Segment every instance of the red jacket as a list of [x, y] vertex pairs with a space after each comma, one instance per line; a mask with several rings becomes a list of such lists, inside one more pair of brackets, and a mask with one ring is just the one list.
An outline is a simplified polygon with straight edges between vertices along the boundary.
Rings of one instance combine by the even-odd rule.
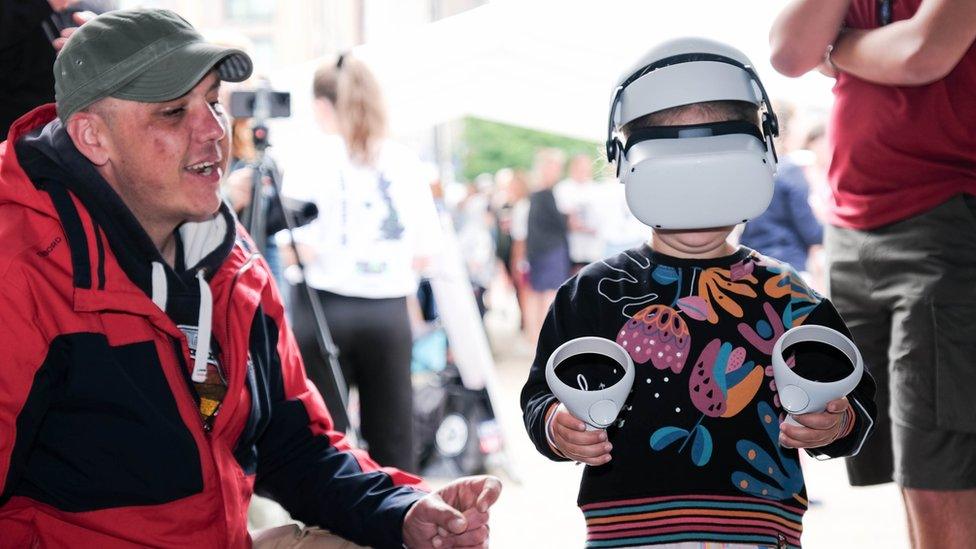
[[[333, 424], [321, 398], [307, 378], [267, 264], [225, 206], [213, 221], [181, 227], [184, 249], [204, 244], [209, 253], [199, 261], [212, 297], [212, 337], [229, 387], [211, 430], [204, 427], [190, 376], [193, 363], [186, 338], [164, 301], [153, 301], [152, 262], [162, 262], [119, 199], [74, 148], [48, 104], [24, 116], [11, 129], [8, 141], [0, 144], [0, 355], [0, 547], [249, 547], [246, 511], [254, 490], [278, 500], [298, 521], [323, 526], [359, 543], [382, 547], [400, 545], [403, 515], [424, 492], [403, 485], [418, 485], [420, 479], [392, 469], [381, 469], [363, 452], [351, 449]], [[174, 304], [182, 291], [193, 294], [196, 270], [190, 261], [182, 274], [167, 268], [165, 290]]]

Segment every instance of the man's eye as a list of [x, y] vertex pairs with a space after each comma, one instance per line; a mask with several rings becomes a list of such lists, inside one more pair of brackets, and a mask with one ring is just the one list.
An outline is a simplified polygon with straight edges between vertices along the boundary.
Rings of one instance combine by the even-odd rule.
[[222, 105], [219, 101], [211, 101], [210, 104], [213, 110], [218, 113], [223, 113], [224, 109]]
[[170, 117], [174, 117], [182, 115], [185, 111], [185, 107], [177, 107], [179, 108], [168, 109], [162, 112], [164, 115]]

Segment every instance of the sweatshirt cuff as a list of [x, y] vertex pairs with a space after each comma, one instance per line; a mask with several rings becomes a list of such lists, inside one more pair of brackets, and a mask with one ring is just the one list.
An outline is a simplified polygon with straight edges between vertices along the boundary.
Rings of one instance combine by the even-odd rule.
[[874, 428], [874, 422], [869, 414], [856, 398], [849, 398], [849, 412], [847, 422], [842, 435], [829, 445], [819, 448], [807, 449], [808, 454], [819, 460], [825, 460], [840, 457], [852, 457], [858, 454], [861, 448]]
[[544, 423], [544, 432], [548, 446], [552, 452], [562, 458], [568, 459], [555, 445], [553, 439], [551, 430], [556, 410], [560, 404], [558, 400], [553, 400], [546, 411]]

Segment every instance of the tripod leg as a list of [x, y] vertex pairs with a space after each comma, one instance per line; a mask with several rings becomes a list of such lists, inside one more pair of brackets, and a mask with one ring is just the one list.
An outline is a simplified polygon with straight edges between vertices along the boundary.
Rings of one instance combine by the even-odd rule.
[[[327, 359], [322, 354], [317, 338], [317, 326], [309, 301], [308, 295], [303, 287], [299, 285], [291, 287], [292, 326], [303, 360], [308, 377], [313, 382], [325, 401], [337, 431], [346, 432], [349, 426], [348, 416], [343, 406], [343, 402], [348, 395], [340, 395]], [[343, 374], [347, 376], [350, 372], [343, 368]]]

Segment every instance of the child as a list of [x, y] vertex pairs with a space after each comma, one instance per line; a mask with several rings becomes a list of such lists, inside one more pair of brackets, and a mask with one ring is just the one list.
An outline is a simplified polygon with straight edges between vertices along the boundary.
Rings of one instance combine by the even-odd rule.
[[[763, 211], [772, 193], [772, 137], [776, 132], [775, 120], [760, 84], [747, 58], [735, 48], [699, 39], [679, 39], [653, 49], [622, 80], [611, 109], [611, 155], [625, 177], [629, 205], [635, 216], [655, 228], [649, 243], [588, 266], [560, 287], [540, 333], [537, 353], [520, 400], [528, 433], [541, 453], [553, 460], [585, 462], [578, 502], [587, 521], [588, 547], [700, 547], [703, 542], [718, 543], [717, 547], [799, 547], [806, 494], [796, 447], [823, 458], [855, 454], [869, 434], [875, 414], [874, 382], [867, 372], [851, 395], [830, 402], [824, 412], [797, 416], [800, 426], [780, 425], [784, 415], [773, 383], [770, 353], [779, 335], [800, 323], [829, 326], [849, 336], [848, 330], [830, 302], [808, 288], [789, 266], [725, 241], [735, 224], [745, 217], [736, 203], [738, 190], [724, 197], [723, 182], [738, 183], [743, 169], [728, 158], [751, 158], [765, 168], [756, 176], [750, 218]], [[552, 396], [544, 375], [547, 359], [558, 346], [573, 338], [594, 335], [617, 341], [634, 359], [636, 374], [632, 392], [617, 421], [607, 430], [589, 431]], [[671, 163], [665, 185], [682, 185], [677, 199], [660, 192], [649, 205], [633, 185], [650, 183], [636, 177], [644, 159], [689, 162], [684, 168]], [[802, 375], [825, 381], [836, 379], [838, 362], [828, 354], [796, 356]], [[668, 84], [668, 77], [699, 74], [696, 86]], [[657, 147], [655, 154], [645, 154], [638, 141]], [[707, 172], [703, 166], [717, 159], [720, 167]], [[694, 156], [696, 146], [715, 157]], [[717, 186], [701, 191], [709, 177]], [[733, 85], [738, 77], [749, 85]]]

